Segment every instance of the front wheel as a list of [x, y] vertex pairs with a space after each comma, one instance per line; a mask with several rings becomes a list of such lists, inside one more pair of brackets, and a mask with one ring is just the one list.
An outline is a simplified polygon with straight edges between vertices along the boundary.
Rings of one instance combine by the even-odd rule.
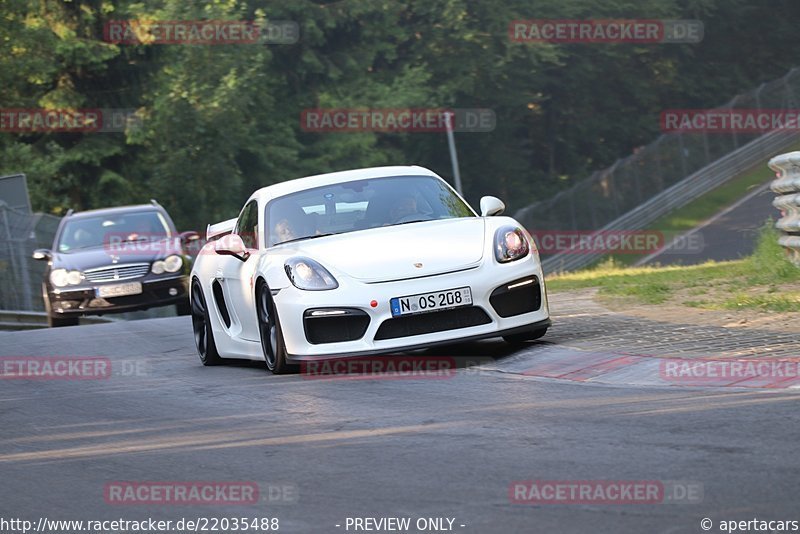
[[262, 350], [268, 369], [274, 374], [284, 374], [298, 371], [298, 366], [287, 364], [287, 355], [279, 321], [269, 289], [265, 282], [258, 286], [256, 298], [258, 324]]
[[192, 283], [191, 300], [191, 312], [193, 329], [195, 342], [200, 359], [204, 366], [209, 366], [218, 365], [223, 363], [216, 347], [211, 326], [207, 307], [200, 282], [196, 280]]
[[514, 334], [505, 336], [502, 337], [507, 343], [514, 344], [519, 344], [523, 343], [527, 341], [532, 341], [540, 338], [546, 334], [548, 328], [541, 328], [518, 334]]

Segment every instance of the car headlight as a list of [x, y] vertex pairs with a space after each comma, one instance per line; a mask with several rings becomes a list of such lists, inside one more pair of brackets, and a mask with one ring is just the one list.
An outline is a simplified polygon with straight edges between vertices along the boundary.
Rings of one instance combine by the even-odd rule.
[[505, 226], [498, 229], [495, 234], [495, 255], [498, 262], [503, 263], [514, 261], [523, 258], [529, 254], [530, 248], [525, 234], [522, 229], [512, 226]]
[[171, 255], [164, 260], [164, 268], [166, 272], [170, 273], [174, 273], [180, 270], [183, 264], [183, 261], [181, 257], [177, 255]]
[[151, 271], [154, 274], [162, 274], [165, 272], [174, 273], [180, 270], [183, 264], [183, 261], [181, 257], [177, 255], [172, 255], [163, 260], [157, 260], [152, 264]]
[[328, 270], [315, 261], [308, 258], [299, 257], [289, 259], [285, 264], [285, 270], [290, 280], [295, 287], [305, 290], [330, 290], [338, 287], [338, 283]]
[[57, 287], [63, 287], [69, 285], [77, 285], [81, 283], [82, 275], [80, 271], [76, 270], [67, 271], [66, 269], [55, 269], [50, 274], [50, 282]]
[[76, 285], [80, 284], [81, 280], [81, 272], [76, 270], [72, 270], [67, 273], [67, 282], [71, 285]]

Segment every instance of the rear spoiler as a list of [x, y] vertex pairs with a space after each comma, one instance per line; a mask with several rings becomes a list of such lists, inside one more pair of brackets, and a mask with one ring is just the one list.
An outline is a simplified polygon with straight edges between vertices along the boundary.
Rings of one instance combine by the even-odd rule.
[[210, 224], [207, 226], [206, 239], [208, 241], [222, 236], [232, 232], [237, 222], [237, 218], [234, 218], [214, 224]]

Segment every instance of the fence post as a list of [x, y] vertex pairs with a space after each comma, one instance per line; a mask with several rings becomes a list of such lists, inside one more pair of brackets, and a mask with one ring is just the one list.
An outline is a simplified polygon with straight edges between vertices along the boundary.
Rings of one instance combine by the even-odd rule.
[[[8, 215], [8, 211], [4, 206], [0, 208], [3, 214], [3, 224], [5, 231], [5, 237], [7, 245], [8, 257], [12, 280], [19, 280], [20, 270], [16, 256], [16, 247], [14, 247], [11, 237], [10, 225]], [[19, 309], [19, 301], [17, 291], [11, 291], [13, 303], [5, 303], [5, 307], [12, 307]]]
[[24, 241], [18, 241], [13, 253], [18, 253], [18, 257], [17, 264], [21, 267], [20, 271], [22, 287], [22, 310], [34, 310], [31, 293], [32, 288], [29, 269], [27, 268], [26, 263], [31, 260], [27, 253], [25, 243]]

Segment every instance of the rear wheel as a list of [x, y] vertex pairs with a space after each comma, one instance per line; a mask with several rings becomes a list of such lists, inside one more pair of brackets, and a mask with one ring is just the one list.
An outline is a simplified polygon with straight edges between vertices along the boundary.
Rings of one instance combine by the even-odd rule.
[[532, 341], [540, 338], [546, 334], [548, 328], [541, 328], [518, 334], [514, 334], [502, 337], [507, 342], [511, 344], [518, 344], [523, 343], [527, 341]]
[[195, 342], [201, 362], [206, 366], [218, 365], [223, 363], [216, 348], [206, 303], [200, 282], [196, 280], [192, 284], [191, 299], [191, 315]]
[[287, 364], [287, 355], [280, 325], [270, 291], [266, 283], [262, 282], [258, 287], [256, 294], [256, 302], [259, 331], [263, 353], [268, 369], [275, 374], [284, 374], [298, 371], [298, 366]]

